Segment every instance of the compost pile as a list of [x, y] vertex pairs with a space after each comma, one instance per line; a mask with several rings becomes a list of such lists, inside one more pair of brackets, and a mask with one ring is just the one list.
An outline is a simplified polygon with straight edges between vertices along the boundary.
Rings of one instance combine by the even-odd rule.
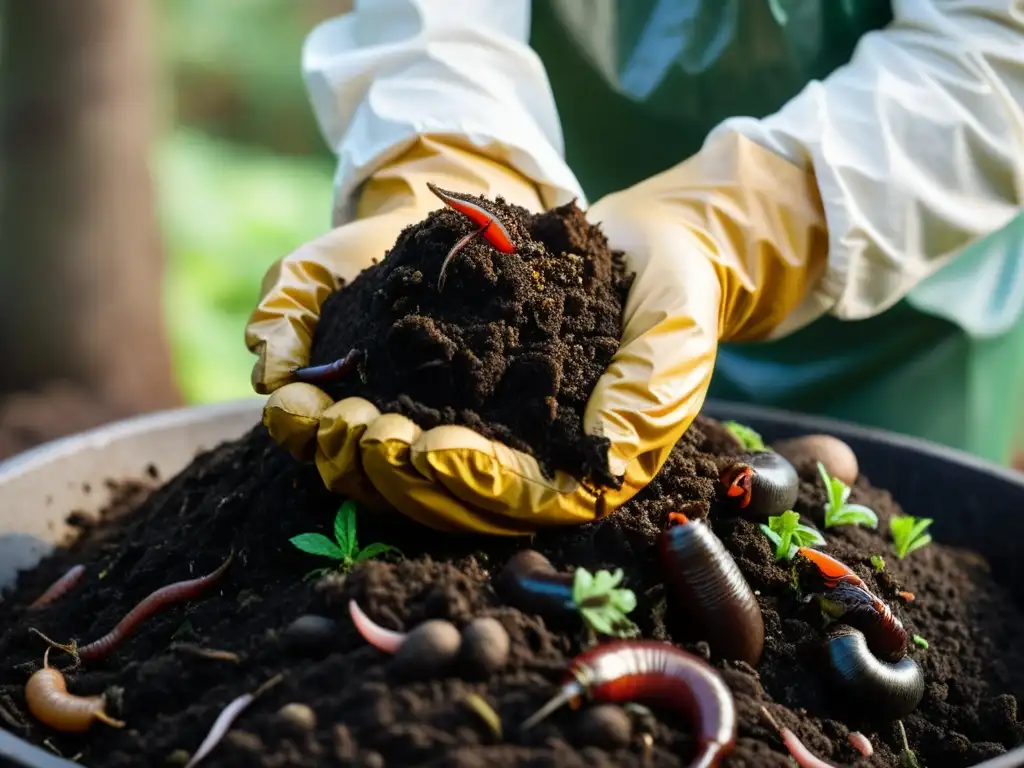
[[[871, 707], [852, 710], [824, 684], [819, 651], [825, 635], [820, 608], [794, 591], [792, 571], [756, 523], [739, 514], [721, 490], [720, 473], [742, 452], [738, 442], [720, 423], [698, 416], [654, 481], [632, 502], [597, 524], [542, 532], [529, 541], [444, 536], [393, 514], [357, 513], [358, 544], [396, 547], [347, 571], [308, 575], [329, 562], [302, 552], [288, 540], [309, 531], [331, 535], [340, 500], [325, 490], [314, 466], [297, 463], [259, 428], [206, 454], [144, 498], [115, 504], [75, 542], [23, 576], [0, 606], [0, 726], [90, 766], [185, 766], [227, 704], [271, 681], [201, 764], [211, 766], [686, 766], [698, 748], [689, 721], [678, 712], [563, 708], [525, 733], [518, 726], [552, 696], [587, 638], [578, 619], [547, 619], [509, 605], [495, 587], [508, 560], [528, 547], [547, 557], [558, 571], [620, 569], [638, 604], [629, 614], [645, 639], [665, 640], [711, 661], [733, 694], [739, 723], [737, 744], [723, 766], [789, 766], [791, 758], [760, 712], [763, 705], [814, 753], [835, 764], [897, 766], [903, 743], [895, 720], [878, 719]], [[586, 465], [579, 429], [582, 402], [616, 343], [606, 324], [618, 321], [625, 281], [600, 236], [570, 207], [539, 218], [502, 208], [506, 226], [521, 238], [528, 231], [546, 246], [510, 259], [472, 246], [453, 261], [443, 295], [475, 307], [459, 316], [455, 301], [435, 296], [439, 262], [466, 226], [446, 211], [403, 233], [389, 258], [344, 289], [327, 307], [314, 362], [328, 362], [357, 346], [367, 352], [358, 377], [339, 382], [332, 395], [366, 395], [384, 409], [400, 410], [421, 423], [465, 423], [525, 448], [559, 468]], [[912, 644], [909, 653], [923, 669], [927, 688], [919, 706], [902, 720], [910, 746], [925, 766], [968, 766], [1024, 742], [1016, 701], [1024, 691], [1024, 615], [976, 554], [934, 543], [898, 560], [892, 553], [888, 522], [901, 512], [890, 496], [858, 477], [849, 500], [875, 510], [879, 529], [846, 525], [824, 529], [825, 490], [814, 463], [803, 462], [795, 511], [825, 534], [828, 553], [848, 564], [928, 648]], [[672, 512], [709, 522], [757, 596], [765, 627], [765, 649], [757, 667], [717, 657], [667, 601], [657, 545]], [[151, 617], [107, 656], [65, 671], [72, 692], [81, 695], [108, 693], [108, 711], [127, 722], [121, 730], [97, 723], [85, 735], [58, 733], [39, 724], [27, 710], [24, 689], [48, 645], [30, 627], [59, 642], [97, 640], [156, 588], [213, 572], [231, 554], [231, 563], [211, 590]], [[443, 674], [419, 675], [363, 640], [348, 614], [351, 599], [384, 628], [406, 632], [437, 618], [462, 629], [482, 616], [497, 619], [510, 638], [508, 661], [490, 674], [468, 674], [458, 664]], [[86, 568], [69, 592], [36, 611], [26, 607], [73, 564]], [[515, 410], [554, 398], [546, 430], [530, 432]], [[864, 759], [847, 741], [854, 729], [872, 740], [875, 755]], [[571, 262], [582, 292], [560, 276], [559, 258]], [[50, 664], [70, 666], [70, 656], [51, 649]], [[408, 376], [424, 363], [442, 378]], [[525, 357], [516, 386], [501, 384]], [[538, 382], [527, 399], [519, 388], [523, 380]], [[885, 557], [884, 571], [871, 564], [875, 554]], [[481, 700], [501, 719], [496, 729]]]

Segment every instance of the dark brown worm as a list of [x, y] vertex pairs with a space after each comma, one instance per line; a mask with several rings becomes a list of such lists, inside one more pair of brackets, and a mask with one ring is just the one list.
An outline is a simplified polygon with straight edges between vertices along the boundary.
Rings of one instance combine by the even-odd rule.
[[35, 610], [48, 605], [64, 595], [71, 590], [85, 572], [85, 567], [81, 565], [76, 565], [71, 568], [62, 576], [47, 588], [47, 590], [28, 606], [28, 610]]
[[617, 641], [600, 645], [574, 658], [559, 693], [524, 723], [522, 729], [529, 729], [562, 706], [568, 704], [576, 706], [585, 698], [604, 703], [633, 702], [671, 708], [693, 721], [699, 751], [688, 768], [710, 768], [731, 751], [735, 743], [737, 718], [732, 695], [719, 674], [704, 661], [667, 643], [652, 641]]
[[523, 550], [514, 555], [505, 565], [497, 582], [497, 590], [509, 604], [525, 612], [537, 614], [547, 618], [558, 618], [577, 613], [578, 609], [573, 599], [574, 573], [558, 573], [547, 558], [535, 550]]
[[841, 583], [831, 590], [817, 596], [819, 604], [824, 612], [835, 620], [851, 626], [863, 633], [870, 650], [883, 661], [898, 662], [906, 655], [909, 644], [909, 636], [901, 621], [895, 615], [887, 604], [865, 588]]
[[826, 663], [831, 684], [844, 703], [863, 713], [869, 713], [877, 719], [899, 719], [916, 709], [923, 696], [925, 684], [922, 669], [912, 658], [905, 656], [897, 663], [888, 663], [877, 658], [870, 650], [864, 634], [850, 627], [840, 627], [829, 635], [825, 644]]
[[77, 649], [77, 654], [80, 659], [87, 662], [101, 660], [136, 631], [142, 622], [171, 604], [194, 599], [211, 587], [223, 576], [233, 560], [233, 551], [218, 568], [210, 574], [190, 580], [174, 583], [158, 589], [140, 602], [107, 634], [95, 641]]
[[675, 607], [683, 613], [696, 636], [708, 642], [713, 653], [724, 658], [742, 660], [755, 667], [760, 659], [764, 643], [763, 617], [756, 599], [734, 560], [708, 526], [701, 521], [691, 521], [677, 513], [671, 517], [677, 524], [662, 533], [660, 548], [662, 571]]
[[354, 371], [363, 356], [361, 350], [353, 349], [343, 357], [327, 364], [299, 368], [293, 371], [293, 376], [297, 381], [315, 384], [328, 383], [346, 377]]
[[738, 506], [752, 516], [761, 519], [779, 515], [793, 507], [799, 493], [799, 478], [792, 464], [778, 453], [770, 451], [745, 454], [725, 469], [720, 476], [720, 482], [727, 496], [737, 502]]

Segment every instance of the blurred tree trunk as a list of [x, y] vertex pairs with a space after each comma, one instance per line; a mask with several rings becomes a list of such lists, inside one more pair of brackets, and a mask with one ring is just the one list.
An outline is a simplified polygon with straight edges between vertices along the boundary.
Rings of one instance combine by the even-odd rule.
[[73, 383], [118, 415], [167, 407], [179, 402], [164, 327], [162, 305], [163, 256], [156, 218], [155, 197], [148, 165], [154, 131], [155, 109], [152, 13], [149, 0], [1, 0], [0, 5], [0, 161], [3, 165], [0, 195], [0, 394], [41, 389], [60, 379]]

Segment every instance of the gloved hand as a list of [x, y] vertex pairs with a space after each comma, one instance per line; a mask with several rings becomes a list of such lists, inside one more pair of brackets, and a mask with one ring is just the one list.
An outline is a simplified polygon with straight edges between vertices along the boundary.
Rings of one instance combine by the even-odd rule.
[[502, 197], [536, 211], [541, 206], [532, 186], [512, 171], [477, 155], [426, 137], [404, 157], [372, 177], [360, 201], [360, 219], [287, 256], [267, 274], [262, 298], [246, 330], [247, 345], [259, 355], [252, 379], [257, 392], [273, 392], [264, 410], [264, 422], [273, 438], [301, 459], [314, 457], [327, 487], [371, 507], [391, 506], [426, 525], [442, 530], [510, 535], [531, 533], [539, 527], [587, 522], [622, 505], [651, 480], [700, 409], [710, 382], [718, 341], [765, 338], [793, 310], [824, 271], [828, 243], [824, 217], [814, 177], [735, 133], [709, 144], [694, 158], [627, 190], [602, 199], [589, 210], [588, 219], [601, 224], [613, 248], [623, 250], [636, 277], [625, 307], [622, 344], [588, 402], [583, 429], [609, 437], [611, 472], [625, 477], [621, 487], [595, 495], [563, 472], [547, 479], [535, 459], [456, 425], [423, 431], [401, 414], [381, 414], [366, 400], [351, 397], [336, 403], [313, 385], [288, 382], [291, 370], [307, 364], [313, 330], [323, 299], [391, 246], [402, 227], [421, 219], [435, 206], [425, 182], [466, 193]]

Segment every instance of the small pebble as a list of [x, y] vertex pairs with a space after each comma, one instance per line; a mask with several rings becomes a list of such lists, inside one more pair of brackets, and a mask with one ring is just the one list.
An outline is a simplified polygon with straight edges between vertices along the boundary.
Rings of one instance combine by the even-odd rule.
[[510, 648], [510, 638], [503, 625], [493, 617], [476, 618], [463, 629], [461, 639], [460, 664], [470, 675], [486, 677], [504, 668], [508, 660]]
[[187, 750], [183, 749], [176, 749], [168, 755], [164, 762], [165, 768], [181, 768], [187, 764], [191, 756]]
[[824, 434], [814, 434], [777, 442], [772, 447], [780, 454], [796, 466], [808, 462], [821, 462], [832, 477], [838, 478], [846, 484], [852, 486], [859, 476], [859, 465], [856, 455], [846, 443], [833, 436]]
[[452, 664], [458, 655], [461, 644], [461, 635], [454, 625], [445, 620], [433, 619], [422, 623], [410, 632], [393, 658], [392, 668], [399, 676], [407, 678], [428, 678], [440, 675]]
[[315, 652], [327, 650], [335, 643], [339, 635], [339, 623], [329, 618], [312, 614], [305, 614], [296, 619], [284, 630], [284, 637], [288, 645], [294, 650], [301, 652]]
[[612, 705], [598, 705], [586, 709], [580, 717], [579, 732], [581, 737], [585, 743], [608, 750], [615, 750], [628, 745], [632, 736], [632, 724], [628, 715], [619, 707]]
[[310, 731], [315, 729], [317, 721], [315, 712], [308, 706], [304, 704], [296, 702], [292, 702], [285, 705], [280, 708], [277, 713], [280, 718], [291, 726], [301, 731]]

